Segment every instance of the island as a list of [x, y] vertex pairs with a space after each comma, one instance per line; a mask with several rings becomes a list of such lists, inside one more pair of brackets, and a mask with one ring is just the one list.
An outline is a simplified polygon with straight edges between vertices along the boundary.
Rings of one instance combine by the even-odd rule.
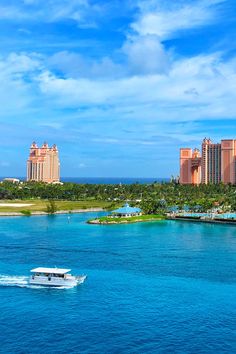
[[145, 215], [140, 208], [136, 207], [132, 207], [127, 203], [126, 203], [121, 207], [112, 211], [109, 215], [98, 218], [93, 219], [88, 221], [89, 224], [100, 224], [104, 225], [115, 224], [123, 224], [132, 223], [162, 220], [165, 219], [164, 215], [156, 214]]
[[107, 216], [90, 220], [87, 221], [87, 223], [92, 224], [103, 225], [126, 224], [130, 223], [147, 222], [164, 220], [165, 218], [165, 216], [157, 214], [152, 214], [154, 215], [143, 215], [130, 217], [124, 218], [126, 217], [120, 217], [114, 218]]

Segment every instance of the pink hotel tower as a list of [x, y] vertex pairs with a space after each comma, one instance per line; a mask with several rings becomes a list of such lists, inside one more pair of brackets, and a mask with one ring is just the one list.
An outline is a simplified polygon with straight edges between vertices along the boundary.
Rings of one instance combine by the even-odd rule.
[[27, 163], [27, 181], [40, 181], [48, 183], [52, 183], [59, 182], [60, 178], [60, 166], [57, 146], [55, 144], [50, 148], [47, 143], [44, 143], [40, 149], [34, 141], [30, 148], [30, 154]]
[[195, 184], [197, 185], [201, 183], [205, 184], [212, 183], [216, 184], [221, 182], [226, 183], [236, 184], [236, 140], [231, 139], [221, 140], [221, 143], [214, 144], [210, 139], [205, 138], [202, 143], [202, 153], [197, 149], [193, 150], [190, 148], [180, 148], [180, 184]]

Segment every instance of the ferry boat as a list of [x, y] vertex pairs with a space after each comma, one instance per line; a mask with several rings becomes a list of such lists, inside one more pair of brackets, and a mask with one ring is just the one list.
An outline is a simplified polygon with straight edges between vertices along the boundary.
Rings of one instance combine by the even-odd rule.
[[52, 286], [57, 287], [73, 287], [83, 283], [87, 276], [86, 275], [74, 276], [68, 273], [72, 270], [71, 269], [51, 268], [37, 267], [39, 268], [32, 269], [31, 272], [32, 274], [29, 279], [29, 284], [34, 285]]

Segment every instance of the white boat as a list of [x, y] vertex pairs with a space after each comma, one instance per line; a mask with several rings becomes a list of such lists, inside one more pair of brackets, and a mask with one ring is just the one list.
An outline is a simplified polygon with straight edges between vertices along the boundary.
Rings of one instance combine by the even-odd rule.
[[74, 276], [68, 273], [72, 270], [68, 269], [55, 268], [51, 268], [37, 267], [39, 268], [32, 269], [31, 272], [32, 274], [29, 279], [29, 284], [34, 285], [52, 286], [57, 287], [73, 287], [83, 283], [86, 278], [86, 275]]

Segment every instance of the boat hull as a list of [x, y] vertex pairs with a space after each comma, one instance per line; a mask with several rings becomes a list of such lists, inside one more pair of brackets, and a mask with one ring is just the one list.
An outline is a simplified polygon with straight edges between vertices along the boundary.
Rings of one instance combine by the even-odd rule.
[[76, 286], [82, 283], [83, 283], [86, 278], [86, 276], [71, 277], [70, 279], [61, 279], [57, 277], [53, 277], [35, 276], [31, 276], [29, 280], [29, 284], [32, 285], [36, 285], [54, 287], [68, 287], [68, 288]]

